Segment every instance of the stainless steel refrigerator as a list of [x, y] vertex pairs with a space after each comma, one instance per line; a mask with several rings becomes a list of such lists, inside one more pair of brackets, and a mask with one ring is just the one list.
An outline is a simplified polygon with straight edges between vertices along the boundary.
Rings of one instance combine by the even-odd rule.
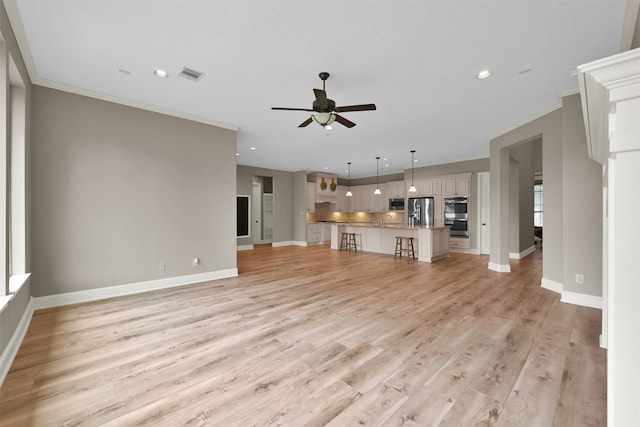
[[413, 226], [434, 226], [434, 201], [432, 197], [417, 197], [417, 198], [408, 198], [408, 225]]

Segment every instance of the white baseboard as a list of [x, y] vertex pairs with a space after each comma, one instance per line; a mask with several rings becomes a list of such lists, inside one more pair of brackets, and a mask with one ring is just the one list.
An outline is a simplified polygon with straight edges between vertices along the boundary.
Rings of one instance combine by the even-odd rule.
[[608, 336], [606, 331], [603, 331], [601, 335], [600, 336], [599, 343], [601, 348], [608, 348]]
[[243, 245], [237, 246], [237, 251], [251, 250], [255, 248], [254, 247], [252, 243], [251, 245]]
[[31, 299], [28, 304], [12, 336], [4, 350], [0, 356], [0, 387], [4, 381], [13, 361], [26, 334], [31, 320], [34, 308], [33, 299]]
[[238, 272], [237, 268], [188, 275], [113, 286], [81, 291], [38, 297], [33, 298], [33, 310], [37, 309], [53, 307], [64, 305], [98, 300], [108, 298], [134, 294], [144, 292], [186, 285], [238, 276]]
[[498, 263], [489, 262], [488, 265], [488, 269], [498, 272], [511, 272], [509, 264], [504, 265], [496, 264]]
[[541, 287], [555, 292], [561, 294], [562, 294], [563, 290], [563, 284], [559, 282], [556, 282], [552, 280], [544, 278], [542, 278], [541, 281]]
[[534, 252], [535, 252], [536, 248], [534, 244], [528, 248], [524, 250], [519, 253], [515, 253], [511, 252], [509, 254], [509, 258], [512, 259], [522, 259], [528, 255]]
[[309, 244], [305, 241], [297, 241], [293, 240], [291, 241], [273, 242], [272, 245], [274, 247], [295, 246], [301, 246], [305, 247]]
[[585, 294], [576, 293], [574, 292], [564, 291], [561, 295], [561, 302], [593, 308], [602, 309], [602, 297]]

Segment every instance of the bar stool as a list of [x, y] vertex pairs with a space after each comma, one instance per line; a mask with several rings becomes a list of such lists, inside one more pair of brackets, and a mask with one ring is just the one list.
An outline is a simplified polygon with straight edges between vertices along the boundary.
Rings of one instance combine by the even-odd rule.
[[[402, 257], [403, 252], [406, 252], [407, 256], [415, 260], [415, 255], [413, 241], [414, 237], [396, 236], [396, 242], [394, 258], [398, 256]], [[407, 241], [406, 245], [403, 244], [404, 241]]]
[[357, 248], [356, 244], [355, 233], [343, 232], [341, 234], [341, 239], [340, 250], [344, 250], [351, 251], [352, 249], [356, 252], [357, 252]]

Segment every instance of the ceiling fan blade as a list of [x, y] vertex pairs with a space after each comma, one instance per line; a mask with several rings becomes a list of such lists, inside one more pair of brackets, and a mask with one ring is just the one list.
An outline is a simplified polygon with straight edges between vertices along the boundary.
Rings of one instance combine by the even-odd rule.
[[327, 99], [326, 98], [326, 91], [321, 89], [313, 89], [316, 99], [317, 100]]
[[337, 107], [333, 110], [336, 112], [346, 112], [361, 111], [376, 110], [376, 108], [375, 104], [364, 104], [360, 105], [356, 105]]
[[347, 128], [351, 128], [355, 126], [356, 124], [341, 116], [336, 114], [335, 117], [335, 121], [347, 127]]
[[308, 119], [301, 123], [298, 127], [305, 127], [309, 125], [312, 121], [312, 119], [310, 116]]
[[312, 112], [315, 110], [310, 109], [300, 108], [296, 108], [278, 107], [273, 107], [270, 109], [274, 110], [278, 110], [297, 111], [303, 111]]

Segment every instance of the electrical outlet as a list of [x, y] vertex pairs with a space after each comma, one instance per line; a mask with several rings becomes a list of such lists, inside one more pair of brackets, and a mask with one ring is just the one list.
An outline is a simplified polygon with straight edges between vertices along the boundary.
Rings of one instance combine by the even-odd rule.
[[194, 267], [198, 266], [200, 261], [198, 257], [195, 257], [192, 261], [192, 263], [193, 267]]
[[575, 282], [578, 284], [584, 284], [584, 275], [582, 274], [576, 274], [575, 277]]
[[166, 264], [164, 262], [160, 262], [159, 265], [159, 269], [160, 271], [164, 271], [166, 268]]

